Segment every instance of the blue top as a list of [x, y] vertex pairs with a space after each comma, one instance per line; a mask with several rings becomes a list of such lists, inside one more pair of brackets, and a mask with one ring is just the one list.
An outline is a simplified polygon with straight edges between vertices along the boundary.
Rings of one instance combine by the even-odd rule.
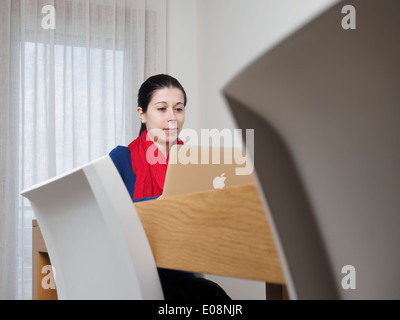
[[[131, 199], [133, 198], [134, 188], [135, 188], [136, 176], [133, 171], [132, 167], [131, 158], [131, 153], [128, 147], [124, 146], [118, 146], [112, 150], [109, 154], [117, 169], [130, 195]], [[157, 199], [158, 196], [154, 197], [148, 197], [140, 199], [133, 200], [133, 202], [139, 202], [149, 200]]]
[[[124, 146], [116, 146], [109, 154], [109, 155], [114, 163], [130, 195], [131, 199], [133, 198], [134, 188], [135, 188], [136, 176], [132, 169], [131, 158], [131, 153], [128, 147]], [[181, 278], [194, 277], [194, 273], [181, 271], [163, 269], [158, 267], [160, 277], [167, 276], [171, 280], [177, 277]], [[154, 197], [148, 197], [140, 199], [133, 200], [133, 202], [138, 202], [157, 199], [158, 196]]]

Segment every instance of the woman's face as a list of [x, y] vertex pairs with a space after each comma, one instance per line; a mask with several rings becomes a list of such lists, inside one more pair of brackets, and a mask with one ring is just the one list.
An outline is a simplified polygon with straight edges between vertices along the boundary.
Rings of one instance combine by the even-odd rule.
[[146, 124], [148, 135], [156, 144], [164, 144], [168, 146], [175, 144], [177, 138], [182, 129], [185, 118], [184, 93], [180, 89], [174, 88], [164, 88], [155, 91], [149, 104], [145, 114], [140, 106], [138, 109], [139, 115], [142, 122]]

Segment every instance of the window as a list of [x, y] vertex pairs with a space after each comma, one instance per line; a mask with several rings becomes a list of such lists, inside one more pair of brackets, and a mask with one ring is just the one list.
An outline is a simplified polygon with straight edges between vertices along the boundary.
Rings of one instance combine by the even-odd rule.
[[[33, 214], [29, 201], [18, 194], [22, 190], [106, 154], [116, 145], [129, 143], [139, 132], [140, 122], [136, 114], [136, 97], [138, 88], [145, 78], [152, 74], [165, 72], [166, 48], [166, 0], [51, 0], [13, 0], [0, 2], [0, 14], [5, 23], [1, 34], [3, 44], [0, 51], [3, 61], [0, 65], [3, 80], [0, 85], [2, 95], [0, 145], [1, 160], [0, 172], [1, 184], [0, 247], [8, 249], [0, 251], [0, 298], [12, 299], [16, 298], [31, 299], [32, 266], [31, 247]], [[43, 17], [42, 6], [54, 4], [56, 15], [56, 30], [42, 29], [41, 22]]]
[[[21, 80], [20, 126], [21, 130], [20, 140], [20, 163], [23, 180], [20, 184], [25, 187], [62, 173], [108, 153], [122, 137], [124, 128], [118, 124], [123, 123], [123, 51], [58, 45], [51, 46], [42, 43], [24, 42], [22, 55], [23, 61]], [[22, 278], [20, 282], [24, 298], [29, 298], [32, 278], [31, 235], [33, 212], [27, 199], [21, 197], [20, 211], [23, 218], [21, 246], [22, 254]]]

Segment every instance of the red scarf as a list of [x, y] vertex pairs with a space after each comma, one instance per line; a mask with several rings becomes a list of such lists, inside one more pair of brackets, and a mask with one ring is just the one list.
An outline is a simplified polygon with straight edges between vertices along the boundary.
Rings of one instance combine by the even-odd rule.
[[[162, 195], [169, 157], [168, 155], [166, 160], [164, 156], [147, 135], [146, 129], [140, 136], [131, 143], [128, 147], [131, 153], [131, 160], [133, 172], [136, 176], [135, 188], [134, 189], [133, 199], [139, 199], [147, 197], [152, 197]], [[177, 144], [184, 144], [178, 137]]]

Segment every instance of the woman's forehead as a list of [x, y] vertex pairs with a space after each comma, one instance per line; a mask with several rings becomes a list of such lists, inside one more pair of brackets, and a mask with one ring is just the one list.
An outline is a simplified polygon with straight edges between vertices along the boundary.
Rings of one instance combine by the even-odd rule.
[[168, 102], [172, 101], [185, 103], [184, 102], [184, 95], [182, 91], [180, 89], [176, 88], [163, 88], [155, 91], [152, 96], [151, 102], [155, 103], [160, 102]]

